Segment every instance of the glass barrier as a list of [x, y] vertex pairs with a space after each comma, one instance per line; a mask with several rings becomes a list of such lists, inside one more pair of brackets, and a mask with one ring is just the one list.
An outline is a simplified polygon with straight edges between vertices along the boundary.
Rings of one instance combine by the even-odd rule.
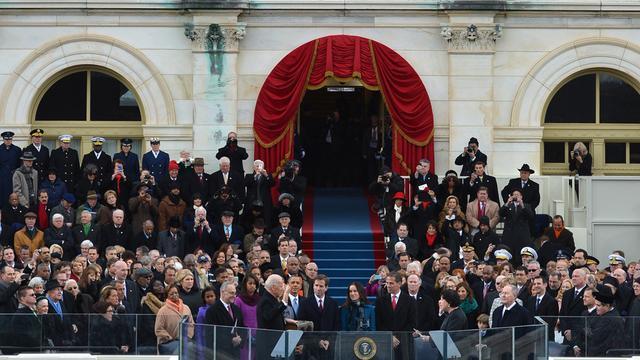
[[640, 317], [626, 316], [616, 316], [609, 314], [598, 316], [594, 314], [593, 316], [581, 317], [559, 317], [554, 327], [553, 338], [550, 342], [549, 351], [551, 356], [576, 356], [599, 357], [628, 357], [634, 355], [640, 355]]
[[[432, 331], [422, 334], [414, 332], [385, 332], [381, 331], [369, 332], [323, 332], [291, 330], [280, 331], [196, 324], [193, 338], [182, 338], [181, 358], [189, 360], [220, 359], [239, 359], [243, 360], [287, 358], [346, 359], [371, 359], [390, 360], [395, 358], [423, 360], [456, 358], [475, 359], [547, 358], [547, 332], [546, 324], [539, 322], [529, 326], [446, 332], [442, 331]], [[188, 334], [188, 324], [183, 323], [182, 334]]]
[[[78, 352], [95, 354], [126, 355], [157, 355], [158, 344], [155, 327], [157, 319], [156, 315], [114, 314], [110, 313], [104, 314], [46, 314], [40, 315], [18, 313], [0, 315], [0, 349], [3, 355], [14, 355], [22, 353], [29, 353]], [[169, 319], [160, 323], [169, 324], [174, 323], [174, 329], [166, 326], [167, 335], [173, 331], [176, 342], [179, 343], [180, 318], [173, 320]]]

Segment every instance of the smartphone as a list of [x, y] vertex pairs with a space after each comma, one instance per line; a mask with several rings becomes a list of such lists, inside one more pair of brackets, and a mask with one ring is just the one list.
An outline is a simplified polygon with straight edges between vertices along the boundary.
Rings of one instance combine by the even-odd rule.
[[373, 277], [374, 280], [381, 280], [381, 275], [379, 274], [375, 274]]

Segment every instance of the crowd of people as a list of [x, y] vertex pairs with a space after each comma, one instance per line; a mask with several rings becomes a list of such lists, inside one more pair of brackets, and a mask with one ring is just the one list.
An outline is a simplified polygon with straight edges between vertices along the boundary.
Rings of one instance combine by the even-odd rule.
[[[2, 203], [0, 234], [0, 311], [14, 336], [0, 338], [2, 354], [39, 350], [87, 350], [103, 353], [175, 353], [182, 337], [192, 339], [200, 356], [213, 350], [230, 358], [248, 358], [249, 347], [260, 358], [270, 358], [279, 333], [243, 332], [242, 328], [273, 330], [298, 329], [308, 330], [295, 349], [296, 357], [310, 359], [336, 358], [335, 331], [392, 331], [396, 359], [411, 359], [419, 350], [436, 351], [427, 332], [438, 329], [449, 331], [533, 324], [533, 316], [541, 316], [549, 325], [550, 341], [557, 332], [568, 354], [598, 356], [610, 348], [638, 346], [625, 329], [640, 325], [640, 321], [624, 323], [620, 316], [640, 316], [640, 271], [636, 271], [637, 262], [626, 262], [623, 251], [614, 251], [605, 264], [576, 246], [561, 216], [553, 217], [551, 226], [537, 226], [536, 209], [540, 202], [539, 186], [529, 176], [535, 172], [525, 163], [518, 170], [520, 175], [499, 191], [495, 178], [485, 173], [487, 158], [474, 137], [456, 160], [464, 180], [450, 169], [441, 183], [424, 158], [410, 177], [412, 199], [403, 194], [404, 180], [384, 165], [371, 185], [386, 237], [386, 265], [380, 266], [367, 283], [353, 282], [344, 291], [347, 298], [342, 305], [328, 295], [330, 280], [305, 252], [301, 237], [306, 179], [300, 173], [301, 161], [290, 160], [275, 177], [266, 171], [264, 161], [254, 160], [252, 172], [245, 174], [241, 162], [249, 157], [232, 131], [225, 146], [217, 151], [219, 170], [208, 175], [204, 170], [205, 161], [184, 151], [174, 160], [161, 150], [159, 138], [150, 139], [151, 150], [142, 156], [142, 166], [129, 138], [120, 140], [121, 151], [112, 157], [102, 151], [103, 137], [93, 137], [93, 150], [80, 161], [78, 152], [70, 147], [71, 135], [59, 135], [60, 147], [50, 152], [42, 143], [43, 129], [31, 131], [32, 144], [22, 150], [12, 144], [12, 131], [1, 133], [4, 143], [0, 148], [0, 199]], [[604, 318], [587, 329], [580, 321], [562, 316], [595, 316]]]

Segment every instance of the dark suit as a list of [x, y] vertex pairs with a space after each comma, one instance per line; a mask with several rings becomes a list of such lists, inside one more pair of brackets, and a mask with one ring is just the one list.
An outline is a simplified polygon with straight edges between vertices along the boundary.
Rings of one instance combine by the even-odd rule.
[[239, 173], [244, 176], [244, 170], [243, 166], [242, 161], [248, 158], [248, 155], [245, 148], [237, 146], [232, 146], [228, 144], [223, 147], [218, 149], [218, 151], [216, 154], [216, 158], [219, 159], [226, 156], [230, 159], [231, 170]]
[[248, 208], [256, 200], [262, 201], [264, 206], [264, 213], [266, 220], [271, 218], [272, 203], [271, 196], [271, 189], [274, 185], [274, 180], [271, 175], [264, 176], [260, 175], [259, 177], [254, 173], [245, 175], [244, 180], [244, 185], [246, 189], [245, 208]]
[[256, 338], [256, 352], [266, 359], [271, 359], [270, 355], [280, 336], [285, 329], [283, 313], [287, 306], [281, 300], [277, 299], [267, 291], [264, 291], [257, 307], [257, 317], [258, 329], [268, 329], [277, 331], [268, 331], [260, 332]]
[[123, 167], [124, 173], [128, 180], [131, 182], [139, 181], [140, 177], [140, 164], [138, 156], [136, 153], [130, 152], [126, 154], [122, 151], [113, 155], [113, 161], [117, 160], [121, 160], [123, 163]]
[[523, 202], [531, 205], [531, 209], [535, 210], [540, 202], [540, 193], [539, 184], [529, 179], [523, 189], [522, 184], [522, 180], [519, 178], [513, 178], [515, 179], [510, 179], [509, 183], [504, 187], [501, 193], [502, 197], [504, 203], [506, 203], [508, 198], [510, 194], [513, 189], [518, 189], [522, 191], [523, 198]]
[[557, 238], [552, 227], [546, 230], [543, 234], [547, 235], [552, 243], [559, 245], [566, 249], [567, 249], [571, 252], [575, 251], [575, 244], [572, 232], [565, 228], [561, 231], [559, 236]]
[[151, 150], [143, 155], [142, 162], [142, 170], [148, 170], [153, 177], [158, 181], [163, 178], [168, 174], [168, 167], [170, 160], [169, 154], [161, 150], [160, 149], [156, 158]]
[[99, 229], [96, 224], [90, 223], [90, 227], [87, 234], [85, 235], [82, 224], [79, 224], [72, 228], [72, 235], [74, 238], [75, 242], [78, 246], [85, 240], [90, 240], [97, 248], [99, 245], [99, 238], [98, 240], [99, 233]]
[[487, 165], [487, 156], [479, 150], [477, 150], [474, 158], [472, 159], [467, 153], [461, 154], [455, 159], [455, 165], [462, 165], [462, 170], [461, 168], [460, 176], [469, 176], [473, 171], [475, 162], [480, 161], [484, 162], [485, 166]]
[[478, 177], [471, 183], [471, 178], [466, 178], [464, 181], [464, 186], [469, 196], [468, 202], [473, 202], [476, 198], [478, 189], [483, 186], [488, 188], [488, 198], [499, 204], [500, 204], [499, 192], [498, 191], [496, 178], [485, 173], [482, 178]]
[[209, 191], [210, 187], [209, 182], [210, 175], [203, 172], [200, 176], [194, 172], [189, 172], [181, 179], [185, 188], [182, 189], [183, 193], [183, 198], [190, 204], [194, 194], [199, 193], [204, 201], [210, 197]]
[[[227, 181], [226, 185], [231, 187], [237, 198], [243, 201], [245, 196], [244, 181], [243, 176], [239, 173], [234, 171], [230, 171], [227, 177]], [[219, 170], [209, 175], [208, 186], [208, 190], [207, 192], [209, 196], [212, 196], [218, 191], [225, 185], [223, 173]]]
[[219, 248], [220, 244], [214, 241], [212, 236], [213, 230], [210, 232], [203, 227], [201, 232], [196, 228], [191, 227], [186, 234], [186, 251], [190, 253], [194, 252], [198, 249], [201, 249], [207, 253], [212, 254]]
[[[245, 327], [242, 313], [239, 307], [233, 303], [229, 304], [232, 310], [233, 318], [219, 298], [214, 304], [207, 309], [205, 317], [205, 324], [216, 325], [220, 327], [215, 327], [216, 347], [218, 357], [233, 359], [240, 358], [240, 351], [242, 344], [233, 347], [232, 340], [236, 335], [244, 335], [240, 332], [236, 331], [232, 333], [231, 331], [233, 327]], [[210, 343], [207, 348], [213, 349], [213, 333], [206, 329], [210, 336], [205, 336]], [[246, 341], [246, 333], [243, 340]]]
[[135, 248], [137, 248], [142, 246], [146, 246], [150, 249], [155, 249], [157, 248], [158, 236], [157, 232], [153, 232], [149, 235], [148, 235], [143, 231], [141, 231], [134, 236], [134, 240]]
[[513, 255], [513, 264], [520, 264], [520, 251], [523, 247], [532, 245], [530, 237], [530, 223], [534, 215], [529, 204], [524, 203], [524, 207], [516, 206], [513, 203], [509, 205], [503, 205], [500, 209], [500, 215], [504, 220], [504, 229], [502, 237], [502, 243], [510, 248]]
[[416, 329], [422, 331], [429, 331], [434, 329], [435, 325], [436, 309], [432, 297], [428, 295], [426, 291], [421, 287], [415, 297], [416, 307]]
[[36, 158], [33, 163], [32, 167], [38, 171], [39, 180], [38, 183], [41, 183], [47, 176], [47, 171], [49, 167], [49, 156], [50, 158], [49, 149], [45, 146], [41, 144], [40, 151], [32, 144], [29, 145], [22, 150], [24, 151], [30, 151]]
[[51, 155], [49, 165], [55, 167], [57, 178], [61, 179], [66, 185], [68, 192], [74, 193], [75, 189], [75, 185], [80, 176], [80, 168], [78, 152], [74, 149], [69, 148], [66, 152], [61, 149], [63, 148], [58, 148], [51, 151]]
[[555, 261], [559, 250], [564, 249], [560, 244], [549, 241], [545, 241], [539, 248], [537, 251], [538, 255], [538, 261], [540, 264], [542, 269], [546, 268], [546, 264], [550, 261]]
[[458, 308], [453, 311], [447, 315], [445, 317], [440, 328], [440, 330], [448, 331], [452, 331], [465, 330], [468, 328], [468, 320], [463, 310]]
[[549, 293], [545, 293], [538, 305], [536, 305], [537, 301], [537, 296], [530, 296], [525, 303], [525, 306], [529, 313], [535, 316], [540, 316], [548, 325], [548, 340], [552, 341], [554, 338], [554, 331], [559, 311], [557, 301]]
[[85, 169], [88, 164], [93, 164], [97, 167], [98, 171], [97, 175], [96, 180], [100, 181], [102, 184], [106, 184], [110, 182], [110, 178], [113, 171], [113, 165], [111, 157], [103, 151], [100, 154], [99, 159], [94, 151], [90, 151], [90, 152], [84, 155], [81, 166], [81, 169]]
[[135, 251], [134, 244], [130, 227], [123, 223], [118, 229], [114, 224], [106, 224], [100, 227], [100, 244], [99, 249], [100, 253], [104, 253], [104, 249], [109, 246], [119, 245], [125, 248], [125, 249]]
[[179, 229], [176, 235], [176, 239], [174, 240], [168, 229], [159, 233], [158, 238], [158, 249], [161, 255], [163, 254], [167, 257], [176, 256], [183, 258], [185, 254], [186, 245], [185, 232]]
[[295, 240], [298, 246], [298, 250], [302, 250], [302, 245], [300, 233], [300, 229], [296, 228], [292, 226], [287, 227], [285, 232], [282, 227], [278, 225], [273, 228], [271, 232], [271, 248], [266, 250], [269, 250], [272, 254], [277, 252], [278, 241], [279, 237], [283, 234], [291, 239]]
[[232, 225], [230, 235], [227, 241], [224, 224], [217, 224], [212, 227], [211, 236], [213, 242], [218, 249], [223, 243], [229, 243], [237, 246], [242, 250], [242, 243], [245, 235], [244, 230], [241, 226], [237, 225]]
[[417, 318], [416, 301], [403, 290], [398, 298], [395, 310], [393, 310], [392, 303], [392, 297], [389, 293], [377, 298], [375, 307], [377, 331], [393, 331], [395, 336], [399, 339], [400, 344], [395, 352], [396, 359], [401, 359], [406, 360], [412, 358], [412, 347], [413, 341], [410, 334], [417, 325], [416, 322]]
[[287, 193], [292, 194], [294, 197], [295, 204], [299, 204], [303, 202], [306, 189], [307, 185], [307, 180], [304, 176], [296, 175], [292, 179], [287, 177], [281, 177], [279, 180], [279, 185], [278, 190], [280, 194]]
[[[402, 241], [406, 246], [406, 252], [410, 255], [412, 259], [416, 259], [418, 252], [418, 243], [416, 239], [409, 237], [405, 237]], [[395, 245], [399, 240], [398, 236], [392, 236], [387, 246], [386, 252], [386, 256], [390, 259], [394, 257], [395, 251]]]
[[[584, 327], [584, 322], [579, 319], [573, 318], [564, 318], [567, 317], [576, 317], [580, 316], [586, 308], [583, 302], [583, 297], [585, 286], [576, 297], [575, 288], [565, 292], [563, 296], [561, 307], [559, 314], [561, 316], [559, 324], [559, 329], [563, 334], [566, 330], [570, 330], [573, 333]], [[569, 341], [565, 339], [564, 344], [573, 344], [573, 340]]]
[[615, 308], [601, 316], [591, 318], [590, 324], [591, 336], [588, 336], [587, 343], [586, 356], [593, 357], [604, 357], [608, 355], [607, 351], [611, 349], [618, 349], [625, 348], [624, 343], [624, 320], [620, 315], [617, 309]]
[[492, 327], [503, 327], [522, 326], [531, 324], [532, 318], [529, 312], [522, 306], [515, 302], [513, 307], [505, 312], [503, 317], [504, 304], [502, 305], [494, 311], [493, 316]]
[[418, 191], [418, 187], [425, 184], [427, 185], [429, 189], [435, 192], [438, 186], [438, 176], [430, 172], [428, 172], [425, 176], [418, 174], [417, 177], [414, 173], [410, 178], [410, 183], [412, 187], [413, 194], [416, 194]]
[[385, 236], [390, 236], [395, 233], [398, 223], [402, 222], [408, 225], [410, 220], [411, 210], [408, 206], [401, 206], [399, 213], [399, 219], [400, 220], [396, 221], [396, 216], [398, 212], [395, 208], [394, 204], [389, 204], [386, 209], [386, 212], [383, 224]]
[[[323, 309], [321, 312], [314, 294], [310, 294], [308, 298], [302, 300], [298, 310], [298, 319], [310, 321], [314, 323], [314, 331], [329, 332], [338, 331], [340, 327], [340, 316], [337, 302], [328, 296], [324, 296]], [[321, 359], [333, 359], [333, 354], [336, 350], [335, 338], [335, 334], [316, 334], [310, 333], [305, 338], [304, 342], [308, 348], [305, 352], [310, 356]], [[321, 340], [329, 340], [330, 346], [328, 350], [321, 349], [317, 343]]]
[[3, 353], [37, 352], [41, 346], [42, 336], [42, 327], [41, 318], [30, 309], [26, 307], [17, 308], [15, 315], [11, 319], [11, 324], [8, 328], [11, 332], [11, 340], [9, 340], [12, 346], [16, 346], [16, 349], [3, 349]]
[[13, 240], [14, 232], [11, 228], [11, 226], [3, 223], [0, 226], [0, 244], [4, 247], [9, 247], [13, 248]]

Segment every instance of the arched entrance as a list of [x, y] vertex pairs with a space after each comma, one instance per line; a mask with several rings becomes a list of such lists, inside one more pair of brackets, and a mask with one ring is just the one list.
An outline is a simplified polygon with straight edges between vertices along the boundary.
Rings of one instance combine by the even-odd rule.
[[394, 51], [375, 41], [356, 36], [344, 35], [333, 35], [314, 40], [302, 45], [291, 52], [276, 65], [267, 78], [258, 97], [254, 114], [255, 158], [264, 160], [269, 172], [276, 172], [284, 162], [294, 157], [294, 136], [298, 110], [306, 89], [320, 89], [331, 79], [344, 83], [355, 80], [359, 81], [366, 89], [380, 92], [390, 116], [393, 139], [391, 153], [393, 170], [403, 175], [410, 173], [420, 158], [434, 159], [433, 141], [434, 123], [430, 100], [422, 81], [410, 64]]

